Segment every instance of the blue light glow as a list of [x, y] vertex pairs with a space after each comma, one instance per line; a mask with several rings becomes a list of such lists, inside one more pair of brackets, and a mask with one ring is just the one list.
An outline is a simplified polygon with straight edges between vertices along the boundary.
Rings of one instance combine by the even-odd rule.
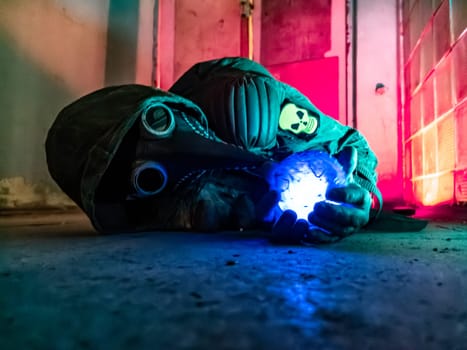
[[281, 194], [279, 205], [282, 211], [289, 210], [294, 210], [299, 218], [307, 219], [309, 214], [313, 211], [315, 203], [326, 200], [325, 194], [329, 186], [342, 186], [346, 184], [346, 175], [342, 167], [335, 158], [324, 152], [320, 151], [307, 151], [293, 154], [282, 161], [277, 165], [271, 173], [269, 180], [270, 187]]

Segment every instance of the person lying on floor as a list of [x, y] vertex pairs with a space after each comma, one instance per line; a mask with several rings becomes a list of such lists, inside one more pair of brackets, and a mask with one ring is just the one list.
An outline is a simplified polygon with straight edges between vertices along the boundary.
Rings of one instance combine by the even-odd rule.
[[[98, 231], [109, 232], [152, 230], [179, 230], [212, 231], [266, 229], [272, 238], [281, 241], [319, 243], [336, 241], [362, 229], [382, 207], [382, 198], [377, 186], [377, 158], [361, 133], [322, 113], [299, 91], [273, 77], [261, 64], [245, 58], [229, 57], [197, 63], [180, 77], [168, 91], [134, 84], [107, 87], [82, 97], [64, 108], [58, 115], [47, 134], [46, 151], [49, 172], [62, 190], [82, 208]], [[310, 184], [297, 191], [305, 196], [299, 208], [287, 203], [287, 197], [299, 195], [289, 193], [292, 186], [309, 178], [311, 174], [326, 185], [323, 192], [307, 191], [318, 185]]]

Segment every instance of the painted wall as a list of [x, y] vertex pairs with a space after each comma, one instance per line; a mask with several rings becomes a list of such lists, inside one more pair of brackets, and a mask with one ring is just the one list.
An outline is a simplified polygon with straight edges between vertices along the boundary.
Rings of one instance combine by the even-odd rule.
[[159, 32], [158, 63], [159, 81], [157, 85], [167, 89], [188, 69], [197, 62], [228, 56], [240, 56], [240, 35], [241, 29], [240, 4], [239, 0], [226, 0], [222, 1], [214, 0], [168, 0], [161, 2], [159, 21]]
[[343, 123], [348, 125], [347, 110], [347, 73], [346, 0], [293, 0], [286, 2], [279, 0], [270, 0], [261, 2], [261, 10], [260, 25], [255, 25], [255, 31], [260, 31], [260, 51], [259, 61], [263, 64], [279, 79], [295, 87], [311, 99], [322, 111]]
[[[44, 144], [47, 132], [57, 113], [66, 105], [81, 96], [109, 84], [137, 82], [151, 83], [152, 61], [152, 17], [155, 0], [145, 0], [129, 2], [122, 0], [33, 0], [1, 0], [0, 5], [0, 111], [0, 208], [61, 207], [72, 204], [59, 190], [50, 177], [46, 166]], [[133, 16], [121, 16], [126, 11], [132, 12]], [[144, 23], [144, 31], [139, 30], [138, 23]]]
[[323, 58], [326, 52], [330, 50], [331, 46], [332, 0], [294, 0], [287, 2], [279, 0], [262, 1], [262, 18], [261, 28], [262, 32], [261, 55], [261, 60], [264, 65], [268, 66], [288, 62], [294, 62], [319, 58]]
[[[357, 16], [356, 27], [357, 33], [356, 51], [356, 70], [354, 74], [356, 81], [356, 126], [366, 137], [371, 147], [375, 152], [379, 160], [378, 170], [379, 178], [379, 184], [386, 202], [399, 202], [402, 198], [402, 175], [400, 170], [399, 155], [400, 151], [398, 121], [399, 116], [398, 101], [397, 58], [398, 33], [397, 26], [397, 0], [358, 0], [357, 5]], [[375, 88], [378, 83], [384, 84], [387, 90], [382, 94], [377, 94]]]

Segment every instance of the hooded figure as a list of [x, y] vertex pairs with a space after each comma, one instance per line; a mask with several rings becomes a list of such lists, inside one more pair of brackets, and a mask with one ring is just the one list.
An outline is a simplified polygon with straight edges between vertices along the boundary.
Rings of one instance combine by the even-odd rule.
[[257, 228], [270, 223], [284, 233], [295, 231], [302, 237], [309, 229], [308, 224], [286, 213], [270, 216], [277, 211], [277, 195], [268, 190], [266, 169], [269, 163], [281, 161], [292, 154], [312, 150], [324, 152], [341, 161], [352, 179], [351, 185], [330, 194], [330, 199], [349, 205], [335, 207], [328, 203], [320, 203], [314, 220], [327, 228], [326, 233], [340, 238], [357, 230], [368, 222], [371, 203], [370, 192], [382, 206], [381, 194], [376, 186], [376, 158], [365, 139], [357, 130], [343, 125], [321, 112], [302, 94], [292, 87], [277, 80], [260, 64], [244, 58], [225, 58], [195, 64], [167, 92], [139, 85], [126, 85], [105, 88], [83, 97], [62, 110], [50, 130], [46, 142], [47, 159], [51, 175], [59, 185], [86, 213], [97, 230], [104, 232], [153, 229], [160, 230], [180, 229], [215, 230], [238, 228]]

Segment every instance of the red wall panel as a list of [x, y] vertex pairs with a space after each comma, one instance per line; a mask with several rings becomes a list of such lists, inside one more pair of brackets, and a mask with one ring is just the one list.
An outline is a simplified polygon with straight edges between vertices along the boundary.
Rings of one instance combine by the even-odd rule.
[[327, 58], [290, 63], [279, 64], [267, 67], [272, 74], [278, 79], [293, 86], [305, 95], [324, 113], [338, 119], [339, 115], [339, 88], [338, 84], [339, 80], [338, 57]]

